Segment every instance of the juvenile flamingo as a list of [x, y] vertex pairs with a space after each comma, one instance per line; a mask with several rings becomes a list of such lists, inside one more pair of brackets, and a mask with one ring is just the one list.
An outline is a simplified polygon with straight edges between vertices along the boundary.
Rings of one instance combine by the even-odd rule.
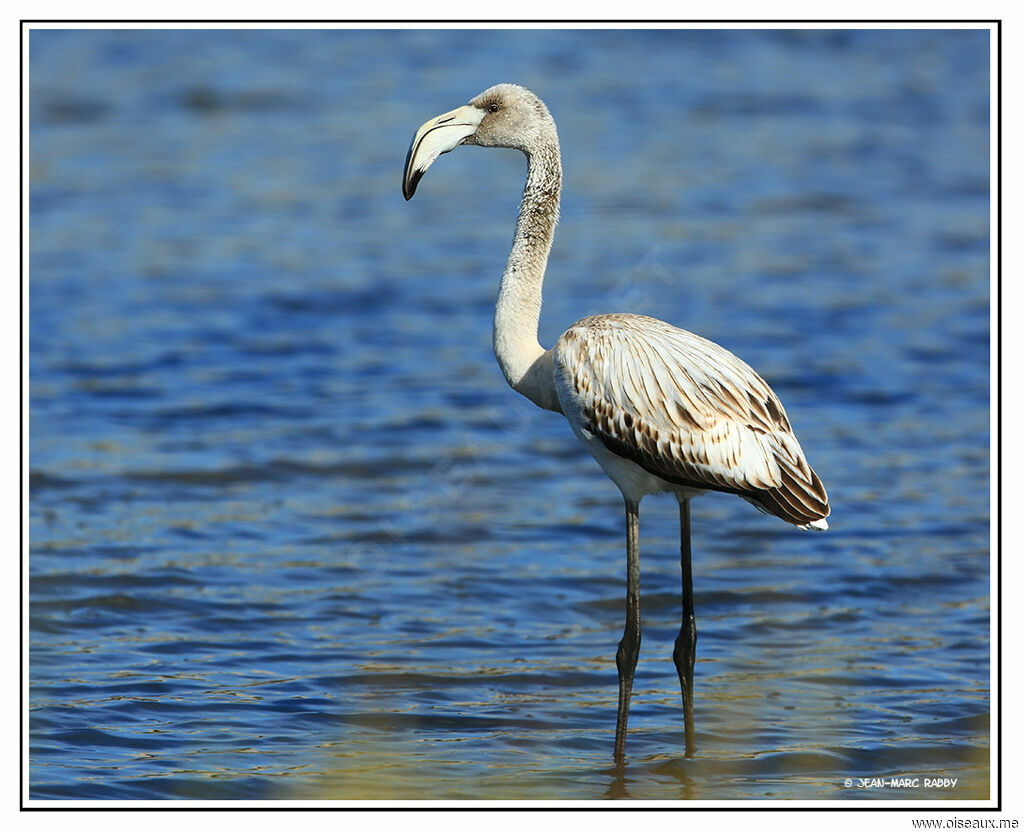
[[576, 322], [546, 351], [537, 341], [542, 285], [557, 218], [561, 185], [561, 157], [555, 124], [545, 104], [536, 95], [517, 85], [499, 83], [464, 105], [425, 122], [416, 133], [406, 158], [402, 194], [410, 200], [424, 172], [440, 156], [461, 144], [519, 149], [527, 156], [528, 172], [511, 252], [501, 281], [494, 318], [493, 341], [496, 358], [510, 386], [542, 408], [564, 414], [574, 432], [623, 494], [626, 514], [627, 585], [625, 630], [616, 655], [620, 689], [613, 759], [623, 764], [630, 695], [640, 646], [638, 519], [640, 499], [649, 493], [670, 492], [677, 497], [681, 511], [682, 625], [672, 653], [682, 691], [686, 756], [694, 755], [693, 678], [697, 635], [693, 604], [690, 535], [690, 499], [709, 490], [736, 494], [760, 510], [806, 530], [827, 531], [830, 509], [824, 485], [808, 464], [778, 397], [750, 366], [719, 345], [651, 317], [627, 314], [595, 315]]

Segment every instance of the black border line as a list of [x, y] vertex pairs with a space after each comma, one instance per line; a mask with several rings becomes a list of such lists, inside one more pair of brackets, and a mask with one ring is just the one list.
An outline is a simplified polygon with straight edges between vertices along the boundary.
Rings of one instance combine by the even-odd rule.
[[25, 154], [24, 141], [25, 128], [24, 119], [24, 99], [25, 95], [24, 58], [25, 28], [23, 22], [19, 28], [19, 230], [18, 248], [19, 252], [19, 413], [19, 595], [19, 686], [18, 694], [19, 712], [19, 807], [24, 811], [26, 709], [24, 692], [26, 663], [24, 623], [26, 590], [25, 575], [27, 556], [25, 545], [25, 527], [24, 518], [26, 497], [24, 488], [25, 458], [25, 392], [24, 367], [25, 333], [25, 306], [24, 299], [26, 279], [24, 256], [24, 229], [26, 218], [24, 171]]
[[[872, 812], [893, 813], [940, 812], [948, 817], [954, 813], [1002, 813], [1003, 758], [1002, 709], [1002, 436], [1002, 124], [1002, 19], [751, 19], [734, 20], [704, 19], [554, 19], [546, 20], [424, 19], [400, 20], [360, 19], [250, 19], [163, 19], [141, 20], [111, 19], [19, 19], [19, 391], [19, 730], [19, 810], [23, 812], [190, 812], [237, 812], [241, 811], [282, 812], [604, 812], [767, 813], [778, 812], [857, 813]], [[705, 23], [728, 24], [788, 23], [833, 24], [924, 24], [941, 23], [994, 25], [996, 44], [996, 67], [989, 66], [990, 79], [994, 68], [996, 73], [996, 129], [994, 138], [996, 149], [996, 172], [989, 170], [990, 194], [994, 175], [998, 184], [996, 207], [996, 301], [994, 319], [997, 327], [995, 380], [996, 396], [996, 430], [999, 455], [995, 462], [997, 519], [996, 599], [998, 603], [996, 671], [998, 741], [995, 808], [945, 805], [904, 807], [776, 807], [682, 807], [675, 805], [637, 807], [596, 799], [574, 807], [516, 806], [347, 806], [336, 804], [353, 800], [315, 800], [323, 806], [220, 805], [211, 807], [179, 805], [167, 807], [140, 804], [114, 807], [75, 806], [47, 807], [25, 805], [24, 605], [25, 538], [24, 439], [24, 387], [25, 283], [24, 238], [26, 211], [24, 195], [25, 128], [24, 105], [24, 55], [27, 24], [37, 23], [218, 24], [351, 24], [378, 23], [390, 26], [421, 23], [498, 24], [674, 24]]]
[[704, 19], [648, 19], [644, 20], [628, 19], [548, 19], [542, 20], [458, 19], [420, 19], [400, 20], [360, 19], [300, 19], [296, 20], [264, 19], [241, 20], [237, 19], [213, 19], [197, 21], [192, 19], [156, 19], [134, 20], [112, 19], [22, 19], [19, 23], [125, 23], [132, 24], [177, 23], [200, 24], [218, 23], [247, 24], [251, 23], [296, 24], [316, 23], [341, 24], [358, 24], [369, 23], [392, 24], [442, 23], [493, 24], [554, 24], [558, 23], [605, 24], [625, 23], [629, 24], [738, 23], [845, 23], [910, 23], [921, 24], [938, 23], [993, 24], [1001, 27], [1002, 19], [836, 19], [828, 20], [782, 19], [752, 19], [736, 20]]
[[[990, 370], [990, 376], [995, 373], [996, 397], [996, 434], [998, 455], [995, 461], [996, 475], [996, 502], [998, 511], [996, 533], [997, 560], [996, 569], [996, 597], [998, 605], [996, 628], [998, 646], [996, 656], [996, 690], [998, 694], [997, 715], [997, 736], [998, 740], [997, 759], [997, 809], [1002, 810], [1003, 757], [1002, 714], [1002, 660], [1003, 650], [1002, 627], [1002, 507], [1002, 358], [1002, 255], [1003, 223], [1002, 199], [1002, 24], [1000, 20], [996, 25], [996, 127], [994, 140], [996, 148], [996, 171], [990, 171], [990, 213], [993, 176], [998, 187], [996, 206], [997, 215], [996, 234], [997, 239], [996, 258], [996, 300], [995, 319], [997, 336], [996, 343], [996, 368]], [[990, 340], [992, 316], [990, 311]], [[990, 79], [992, 70], [990, 61]]]

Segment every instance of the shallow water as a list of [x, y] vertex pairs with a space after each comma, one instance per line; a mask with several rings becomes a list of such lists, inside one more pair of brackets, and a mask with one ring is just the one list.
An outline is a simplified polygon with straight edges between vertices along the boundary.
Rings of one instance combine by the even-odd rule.
[[[153, 31], [34, 31], [31, 36], [30, 794], [33, 799], [362, 798], [983, 799], [989, 792], [989, 226], [987, 33], [960, 31], [791, 32]], [[649, 497], [640, 512], [643, 630], [624, 773], [610, 768], [624, 590], [623, 524], [619, 495], [557, 416], [538, 411], [507, 388], [490, 352], [490, 317], [525, 170], [518, 155], [465, 148], [438, 161], [407, 205], [398, 188], [407, 142], [420, 122], [505, 79], [526, 84], [544, 97], [558, 122], [565, 161], [565, 192], [540, 331], [544, 345], [588, 312], [648, 312], [715, 340], [747, 359], [774, 386], [833, 502], [830, 533], [805, 535], [725, 495], [694, 502], [697, 758], [682, 758], [682, 719], [671, 649], [679, 618], [677, 516], [670, 498]], [[846, 778], [956, 777], [956, 788], [845, 788]]]

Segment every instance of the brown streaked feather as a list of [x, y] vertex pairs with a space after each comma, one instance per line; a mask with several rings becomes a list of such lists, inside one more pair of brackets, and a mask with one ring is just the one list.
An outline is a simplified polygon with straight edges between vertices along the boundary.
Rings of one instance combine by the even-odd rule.
[[561, 337], [555, 348], [556, 370], [574, 394], [587, 430], [596, 435], [611, 452], [635, 463], [665, 481], [687, 487], [736, 493], [788, 522], [803, 525], [828, 517], [830, 510], [824, 485], [807, 463], [781, 403], [761, 377], [743, 361], [712, 342], [649, 317], [623, 314], [587, 317], [576, 323]]

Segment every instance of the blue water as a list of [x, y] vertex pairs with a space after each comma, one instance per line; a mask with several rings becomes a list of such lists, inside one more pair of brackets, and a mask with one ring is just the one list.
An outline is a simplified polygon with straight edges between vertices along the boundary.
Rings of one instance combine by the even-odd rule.
[[[989, 98], [987, 31], [32, 31], [30, 43], [30, 791], [33, 799], [318, 798], [966, 799], [989, 796]], [[652, 496], [641, 507], [641, 587], [644, 628], [624, 771], [611, 768], [616, 690], [614, 655], [624, 619], [624, 529], [619, 495], [557, 415], [539, 411], [506, 387], [490, 351], [491, 312], [525, 173], [520, 154], [467, 147], [440, 159], [406, 205], [399, 186], [408, 141], [419, 124], [499, 81], [518, 81], [544, 97], [559, 125], [566, 174], [562, 216], [549, 268], [540, 340], [547, 345], [585, 313], [650, 313], [719, 342], [754, 365], [779, 394], [834, 507], [828, 535], [806, 535], [726, 495], [694, 502], [694, 579], [699, 635], [696, 687], [697, 758], [683, 759], [682, 718], [671, 650], [679, 620], [677, 515], [672, 499]], [[956, 788], [845, 788], [846, 778], [956, 777]]]

